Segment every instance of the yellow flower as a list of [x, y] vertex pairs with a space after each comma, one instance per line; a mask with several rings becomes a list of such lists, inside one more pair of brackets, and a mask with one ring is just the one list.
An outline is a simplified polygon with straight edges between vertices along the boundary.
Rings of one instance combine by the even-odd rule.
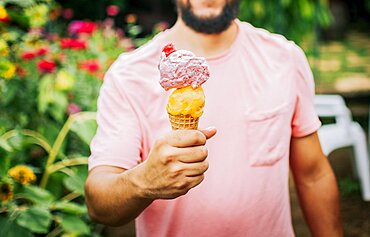
[[67, 71], [62, 69], [57, 73], [55, 83], [55, 89], [61, 91], [66, 91], [72, 89], [73, 86], [75, 81], [73, 75], [72, 75]]
[[8, 57], [9, 52], [9, 48], [5, 40], [1, 39], [0, 40], [0, 56], [6, 57], [7, 55]]
[[9, 170], [8, 173], [13, 179], [22, 184], [28, 184], [33, 182], [36, 180], [36, 176], [32, 170], [28, 167], [23, 165], [17, 165]]
[[0, 186], [0, 199], [2, 202], [6, 202], [12, 199], [13, 199], [13, 188], [11, 184], [7, 183], [1, 183]]
[[8, 61], [0, 61], [0, 78], [11, 79], [14, 75], [16, 71], [16, 69], [15, 65]]
[[8, 18], [8, 14], [6, 10], [3, 6], [0, 5], [0, 21], [3, 20], [7, 19]]
[[25, 14], [28, 18], [30, 23], [31, 28], [34, 28], [41, 27], [47, 22], [48, 18], [48, 14], [49, 10], [47, 5], [43, 4], [39, 4], [25, 10]]

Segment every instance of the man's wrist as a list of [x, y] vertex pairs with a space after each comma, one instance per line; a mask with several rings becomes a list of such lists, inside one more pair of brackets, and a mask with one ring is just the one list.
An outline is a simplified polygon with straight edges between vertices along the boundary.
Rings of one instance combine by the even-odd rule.
[[148, 201], [154, 201], [153, 194], [148, 190], [150, 190], [148, 186], [147, 182], [145, 182], [144, 173], [144, 162], [135, 167], [122, 173], [121, 176], [121, 181], [122, 179], [126, 183], [126, 187], [128, 187], [135, 198], [142, 199], [144, 199]]

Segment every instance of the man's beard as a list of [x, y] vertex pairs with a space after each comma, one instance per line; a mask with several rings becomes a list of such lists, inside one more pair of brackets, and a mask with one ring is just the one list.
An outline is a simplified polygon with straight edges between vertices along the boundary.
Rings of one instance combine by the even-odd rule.
[[200, 33], [211, 34], [217, 34], [222, 32], [226, 30], [230, 26], [232, 22], [237, 16], [239, 8], [239, 0], [232, 0], [226, 3], [222, 11], [219, 15], [215, 16], [205, 17], [199, 17], [194, 14], [192, 7], [188, 0], [186, 4], [182, 4], [181, 1], [177, 1], [177, 7], [180, 15], [182, 19], [187, 26]]

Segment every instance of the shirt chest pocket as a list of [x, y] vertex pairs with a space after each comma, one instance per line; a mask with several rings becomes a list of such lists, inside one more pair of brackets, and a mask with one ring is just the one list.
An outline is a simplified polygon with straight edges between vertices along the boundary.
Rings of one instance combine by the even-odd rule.
[[270, 166], [275, 164], [289, 153], [289, 149], [291, 134], [291, 122], [290, 124], [291, 117], [289, 111], [289, 104], [284, 104], [272, 110], [250, 114], [246, 114], [245, 130], [249, 163], [252, 166]]

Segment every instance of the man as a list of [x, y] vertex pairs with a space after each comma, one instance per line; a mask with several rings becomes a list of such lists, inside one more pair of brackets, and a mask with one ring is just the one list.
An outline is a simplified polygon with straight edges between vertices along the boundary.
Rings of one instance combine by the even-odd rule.
[[[89, 174], [86, 184], [86, 194], [89, 213], [94, 220], [109, 225], [121, 225], [135, 219], [137, 236], [250, 236], [254, 237], [273, 236], [289, 237], [294, 235], [291, 223], [288, 180], [290, 166], [294, 177], [305, 216], [313, 236], [331, 237], [342, 236], [339, 213], [338, 194], [335, 178], [326, 158], [322, 153], [316, 132], [320, 124], [313, 107], [314, 87], [312, 75], [303, 52], [293, 43], [281, 37], [236, 20], [238, 0], [177, 0], [179, 17], [175, 25], [169, 30], [156, 36], [153, 40], [133, 53], [123, 54], [114, 64], [107, 73], [98, 102], [98, 131], [91, 145], [92, 154], [89, 160]], [[158, 63], [162, 47], [171, 42], [179, 49], [186, 49], [206, 58], [210, 68], [211, 77], [203, 86], [206, 96], [205, 114], [200, 118], [200, 127], [204, 130], [187, 130], [171, 131], [165, 107], [169, 93], [163, 90], [159, 84]]]

